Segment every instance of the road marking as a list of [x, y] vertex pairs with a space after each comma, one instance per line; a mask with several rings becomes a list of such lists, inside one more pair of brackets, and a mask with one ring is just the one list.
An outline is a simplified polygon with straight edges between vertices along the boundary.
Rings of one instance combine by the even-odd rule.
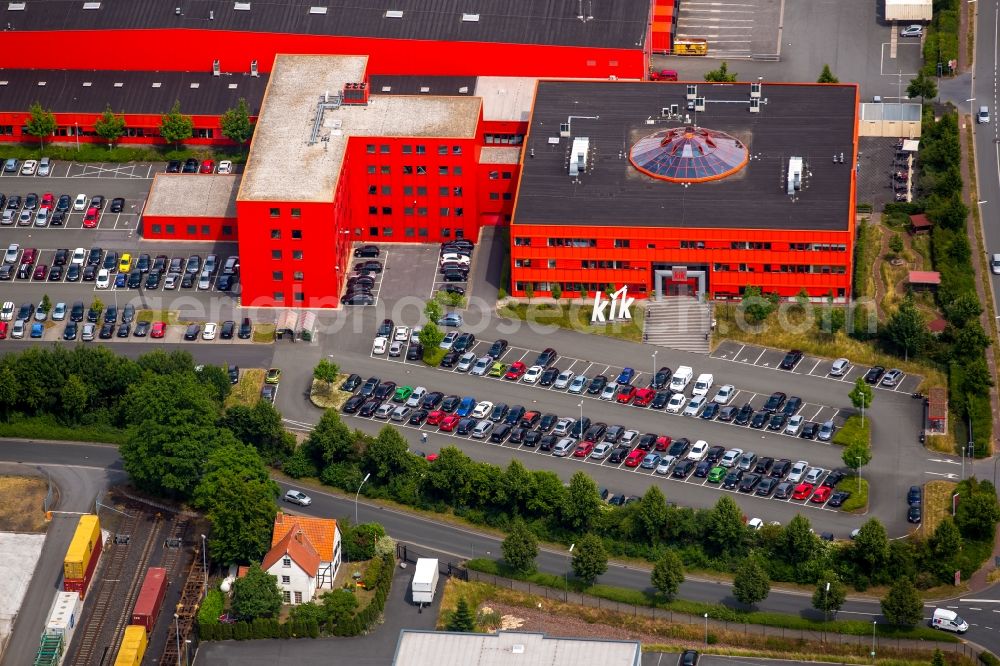
[[981, 611], [984, 609], [977, 607], [969, 607], [968, 610], [977, 611]]
[[759, 360], [760, 362], [760, 360], [766, 352], [767, 350], [768, 349], [764, 348], [759, 355], [756, 360], [751, 363], [755, 365], [756, 365]]
[[1000, 603], [1000, 599], [971, 598], [960, 598], [959, 601], [963, 603], [975, 602], [976, 603]]

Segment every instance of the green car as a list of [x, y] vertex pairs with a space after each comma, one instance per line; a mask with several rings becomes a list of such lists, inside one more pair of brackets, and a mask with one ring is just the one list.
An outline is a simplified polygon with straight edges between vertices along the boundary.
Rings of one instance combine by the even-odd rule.
[[401, 386], [396, 389], [395, 394], [393, 400], [396, 402], [404, 402], [410, 397], [413, 392], [413, 388], [409, 386]]
[[488, 373], [488, 376], [498, 378], [500, 378], [504, 376], [507, 370], [507, 364], [500, 362], [495, 362], [491, 367]]
[[270, 384], [278, 384], [280, 380], [281, 370], [277, 368], [271, 368], [267, 371], [265, 379], [265, 383]]
[[711, 469], [707, 477], [707, 481], [713, 483], [720, 483], [725, 476], [728, 470], [725, 468], [720, 466], [716, 466]]

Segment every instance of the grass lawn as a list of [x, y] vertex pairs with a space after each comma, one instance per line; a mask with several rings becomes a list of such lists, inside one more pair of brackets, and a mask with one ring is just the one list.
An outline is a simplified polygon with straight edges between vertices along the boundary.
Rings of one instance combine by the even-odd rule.
[[924, 536], [930, 536], [942, 520], [951, 514], [952, 495], [958, 483], [942, 480], [929, 481], [924, 486], [924, 502], [921, 529]]
[[0, 437], [4, 437], [66, 441], [81, 441], [116, 444], [123, 444], [127, 438], [127, 432], [106, 425], [84, 425], [68, 426], [61, 423], [51, 415], [34, 417], [14, 417], [7, 423], [0, 422]]
[[925, 445], [929, 450], [951, 454], [955, 454], [957, 447], [953, 431], [946, 434], [935, 435], [927, 436]]
[[423, 360], [427, 365], [434, 367], [438, 366], [441, 362], [443, 358], [448, 352], [448, 351], [439, 347], [424, 349]]
[[867, 416], [862, 424], [861, 415], [852, 415], [846, 420], [844, 424], [834, 435], [833, 442], [840, 445], [845, 446], [851, 442], [859, 439], [865, 442], [870, 446], [871, 439], [870, 430], [871, 420]]
[[47, 525], [43, 508], [43, 501], [47, 493], [47, 481], [38, 477], [16, 476], [0, 476], [0, 531], [15, 532], [44, 532]]
[[339, 373], [334, 382], [330, 383], [321, 380], [313, 379], [310, 391], [310, 401], [318, 407], [325, 409], [334, 409], [339, 411], [345, 402], [351, 397], [352, 393], [348, 391], [343, 391], [338, 388], [348, 377], [348, 373]]
[[217, 162], [221, 160], [229, 160], [235, 162], [245, 162], [245, 154], [241, 151], [214, 151], [207, 149], [186, 149], [180, 150], [145, 147], [119, 146], [109, 150], [105, 142], [80, 144], [77, 148], [73, 143], [55, 144], [47, 142], [42, 149], [36, 141], [28, 144], [7, 144], [4, 148], [4, 156], [22, 159], [38, 159], [43, 156], [47, 156], [54, 160], [101, 163], [148, 162], [168, 161], [174, 159], [184, 160], [190, 156], [202, 160], [212, 158]]
[[161, 321], [171, 325], [185, 325], [192, 322], [180, 320], [178, 311], [164, 310], [142, 309], [137, 311], [136, 321], [148, 321], [152, 322]]
[[253, 326], [252, 341], [255, 343], [270, 343], [274, 341], [276, 325], [272, 323], [258, 323]]
[[836, 486], [836, 490], [844, 490], [850, 492], [851, 496], [841, 505], [841, 510], [853, 513], [862, 513], [866, 510], [868, 502], [868, 481], [862, 477], [859, 485], [859, 479], [855, 476], [851, 476], [840, 481]]
[[858, 241], [863, 247], [863, 251], [859, 257], [855, 271], [857, 296], [861, 298], [875, 298], [875, 279], [872, 268], [880, 250], [881, 238], [883, 231], [881, 226], [869, 219], [863, 228], [863, 238]]
[[499, 310], [500, 316], [512, 319], [518, 319], [538, 324], [574, 330], [584, 333], [602, 335], [637, 342], [642, 340], [645, 309], [637, 306], [632, 308], [632, 320], [624, 323], [618, 322], [591, 325], [592, 306], [573, 303], [509, 303]]
[[260, 398], [260, 394], [264, 381], [266, 370], [261, 368], [248, 368], [242, 370], [239, 382], [233, 388], [225, 403], [226, 408], [236, 405], [254, 406]]

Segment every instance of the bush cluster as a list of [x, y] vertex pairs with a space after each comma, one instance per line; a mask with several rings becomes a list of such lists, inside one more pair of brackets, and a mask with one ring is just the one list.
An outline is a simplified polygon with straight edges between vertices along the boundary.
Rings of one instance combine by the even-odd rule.
[[[394, 573], [395, 559], [393, 555], [387, 554], [370, 562], [365, 582], [369, 589], [374, 588], [375, 594], [370, 603], [352, 618], [339, 623], [333, 630], [333, 634], [339, 636], [355, 636], [366, 632], [380, 619], [388, 597]], [[376, 571], [372, 572], [374, 566]]]
[[276, 619], [269, 619], [259, 618], [251, 622], [221, 623], [202, 623], [199, 614], [198, 633], [200, 641], [225, 640], [279, 639], [302, 638], [316, 638], [320, 635], [319, 626], [315, 620], [292, 621], [281, 623]]

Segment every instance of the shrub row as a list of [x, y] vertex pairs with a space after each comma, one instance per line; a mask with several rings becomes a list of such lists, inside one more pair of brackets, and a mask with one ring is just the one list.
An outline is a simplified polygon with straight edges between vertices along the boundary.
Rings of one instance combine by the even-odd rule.
[[46, 143], [43, 149], [36, 144], [17, 144], [3, 145], [4, 158], [37, 159], [43, 155], [55, 160], [65, 161], [107, 163], [148, 162], [158, 162], [174, 160], [185, 160], [192, 157], [201, 160], [213, 158], [217, 161], [223, 159], [241, 163], [246, 159], [244, 154], [236, 149], [224, 150], [207, 146], [198, 148], [170, 149], [146, 146], [142, 147], [133, 147], [121, 146], [110, 149], [104, 144], [90, 143], [81, 144], [79, 148], [72, 144], [58, 144]]
[[314, 621], [292, 621], [281, 623], [276, 619], [257, 618], [252, 622], [225, 623], [214, 622], [202, 623], [199, 612], [198, 630], [201, 641], [221, 640], [284, 639], [297, 638], [317, 638], [320, 634], [318, 622]]
[[[381, 617], [391, 586], [395, 565], [395, 560], [393, 554], [386, 554], [379, 560], [372, 561], [369, 565], [369, 575], [376, 562], [380, 562], [375, 575], [374, 588], [375, 593], [371, 602], [351, 619], [337, 624], [333, 630], [333, 634], [339, 636], [355, 636], [367, 632]], [[371, 588], [372, 582], [366, 575], [366, 584]]]
[[224, 595], [218, 588], [209, 590], [198, 611], [197, 619], [199, 626], [212, 625], [216, 625], [220, 624], [219, 619], [224, 610]]

